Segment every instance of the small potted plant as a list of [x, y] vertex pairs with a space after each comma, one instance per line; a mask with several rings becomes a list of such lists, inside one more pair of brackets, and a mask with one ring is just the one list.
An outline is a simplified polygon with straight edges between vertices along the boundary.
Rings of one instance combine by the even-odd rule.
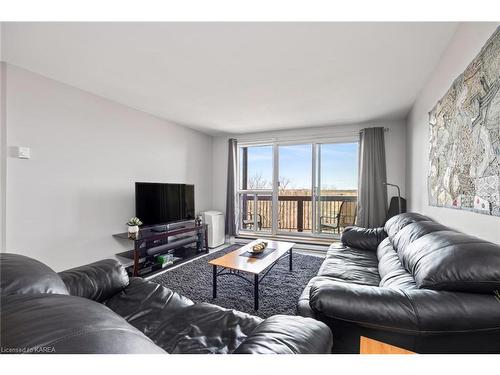
[[128, 232], [129, 238], [133, 238], [135, 239], [139, 231], [139, 226], [141, 226], [143, 224], [141, 220], [140, 219], [136, 217], [132, 217], [127, 223], [128, 227]]

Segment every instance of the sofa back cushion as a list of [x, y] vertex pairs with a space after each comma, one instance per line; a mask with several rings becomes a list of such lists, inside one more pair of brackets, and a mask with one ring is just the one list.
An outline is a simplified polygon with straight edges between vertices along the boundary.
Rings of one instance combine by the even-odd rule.
[[2, 307], [2, 326], [1, 345], [4, 353], [86, 353], [90, 354], [107, 353], [125, 354], [130, 353], [166, 353], [146, 336], [128, 323], [121, 317], [103, 305], [83, 298], [65, 295], [49, 294], [37, 294], [35, 295], [13, 295], [1, 297]]
[[2, 296], [18, 294], [37, 294], [41, 293], [62, 294], [69, 294], [65, 284], [56, 272], [44, 264], [34, 259], [22, 255], [9, 253], [0, 253], [0, 292]]
[[98, 302], [102, 302], [113, 296], [121, 291], [129, 285], [129, 278], [126, 271], [119, 261], [112, 259], [106, 259], [60, 272], [59, 275], [66, 285], [71, 295], [91, 299]]
[[389, 219], [386, 223], [384, 227], [385, 231], [392, 242], [395, 235], [406, 226], [413, 223], [421, 221], [433, 221], [426, 216], [416, 213], [410, 212], [409, 213], [405, 213], [397, 215]]
[[386, 287], [398, 289], [415, 289], [417, 288], [413, 277], [403, 266], [396, 252], [391, 243], [389, 238], [385, 238], [379, 245], [377, 249], [377, 255], [379, 263], [378, 266], [378, 270], [381, 280], [379, 284], [380, 287]]
[[415, 240], [404, 249], [400, 255], [402, 262], [414, 278], [418, 288], [478, 293], [491, 293], [495, 290], [500, 289], [500, 246], [484, 240], [451, 230], [436, 231], [426, 234]]
[[[398, 264], [395, 260], [391, 248], [396, 253], [401, 265], [415, 281], [416, 288], [481, 293], [490, 293], [500, 288], [500, 246], [478, 238], [455, 231], [423, 215], [415, 213], [405, 213], [394, 217], [387, 221], [384, 228], [387, 233], [390, 246], [383, 241], [378, 248], [379, 266], [383, 286], [389, 286], [391, 280], [387, 279], [389, 271], [395, 272]], [[405, 281], [404, 285], [411, 285]], [[387, 249], [382, 248], [383, 243]], [[400, 274], [404, 273], [399, 269]]]
[[393, 236], [392, 243], [397, 252], [399, 258], [402, 264], [408, 271], [412, 268], [408, 261], [411, 257], [410, 253], [416, 249], [408, 247], [416, 240], [427, 234], [440, 231], [449, 231], [450, 229], [443, 225], [433, 221], [418, 221], [407, 225]]

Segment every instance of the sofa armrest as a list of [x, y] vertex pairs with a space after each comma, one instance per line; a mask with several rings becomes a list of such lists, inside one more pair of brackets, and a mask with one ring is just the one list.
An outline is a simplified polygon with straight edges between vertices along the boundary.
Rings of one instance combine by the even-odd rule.
[[480, 331], [489, 330], [500, 331], [500, 302], [493, 295], [438, 291], [423, 289], [402, 290], [373, 286], [350, 284], [332, 281], [318, 281], [311, 286], [310, 297], [311, 308], [317, 313], [328, 318], [351, 322], [367, 327], [397, 331], [403, 331], [417, 333], [443, 333]]
[[250, 334], [234, 352], [240, 354], [325, 354], [331, 352], [332, 344], [332, 334], [329, 328], [323, 323], [310, 318], [306, 318], [294, 316], [275, 315], [265, 320]]
[[101, 302], [109, 298], [122, 290], [129, 285], [129, 278], [123, 266], [117, 260], [111, 259], [106, 259], [89, 264], [64, 271], [59, 273], [59, 275], [66, 285], [71, 295], [82, 297], [96, 301]]
[[400, 290], [363, 285], [324, 280], [313, 283], [310, 292], [310, 306], [317, 313], [332, 319], [337, 319], [345, 321], [382, 327], [395, 327], [407, 330], [416, 330], [418, 326], [418, 321], [411, 303], [405, 293]]
[[385, 231], [383, 227], [375, 228], [365, 228], [354, 226], [346, 227], [341, 236], [341, 242], [346, 246], [358, 249], [369, 250], [376, 250], [379, 244], [387, 237], [387, 233]]

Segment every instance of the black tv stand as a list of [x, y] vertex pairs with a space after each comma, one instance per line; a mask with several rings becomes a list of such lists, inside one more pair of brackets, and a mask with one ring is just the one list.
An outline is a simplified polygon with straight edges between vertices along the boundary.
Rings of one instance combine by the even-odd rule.
[[154, 232], [161, 233], [166, 232], [168, 228], [167, 229], [167, 225], [164, 225], [160, 226], [156, 226], [151, 228], [151, 231]]
[[[113, 234], [113, 237], [123, 240], [133, 241], [134, 245], [134, 249], [116, 254], [121, 257], [133, 259], [133, 265], [126, 268], [131, 276], [148, 276], [198, 256], [203, 253], [208, 253], [207, 224], [197, 225], [193, 223], [186, 223], [184, 227], [170, 228], [164, 226], [145, 228], [141, 229], [132, 239], [128, 233]], [[173, 263], [165, 267], [163, 267], [156, 262], [157, 257], [168, 252], [175, 254], [175, 259]], [[166, 229], [160, 233], [152, 229], [164, 227]]]

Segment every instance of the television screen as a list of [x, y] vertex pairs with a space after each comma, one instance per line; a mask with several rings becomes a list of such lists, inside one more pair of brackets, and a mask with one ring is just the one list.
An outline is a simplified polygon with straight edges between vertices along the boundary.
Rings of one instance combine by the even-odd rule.
[[146, 226], [164, 224], [178, 221], [194, 219], [195, 215], [194, 192], [194, 185], [162, 183], [158, 183], [136, 182], [135, 187], [135, 193], [136, 215]]

